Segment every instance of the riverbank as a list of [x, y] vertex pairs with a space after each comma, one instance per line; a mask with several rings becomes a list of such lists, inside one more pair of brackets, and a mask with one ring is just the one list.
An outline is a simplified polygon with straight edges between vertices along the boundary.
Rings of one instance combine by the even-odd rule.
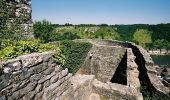
[[147, 52], [151, 55], [156, 56], [170, 56], [170, 54], [158, 53], [151, 53]]
[[157, 56], [162, 55], [169, 55], [170, 57], [170, 51], [163, 49], [159, 50], [151, 50], [147, 52], [151, 55], [159, 55]]

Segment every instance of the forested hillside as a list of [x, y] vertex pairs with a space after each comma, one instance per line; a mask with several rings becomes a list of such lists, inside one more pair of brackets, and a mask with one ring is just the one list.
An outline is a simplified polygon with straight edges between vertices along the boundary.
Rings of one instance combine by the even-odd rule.
[[[107, 39], [118, 40], [125, 41], [129, 41], [134, 42], [142, 46], [147, 49], [165, 49], [169, 50], [170, 48], [170, 24], [164, 24], [152, 25], [144, 24], [124, 25], [111, 25], [103, 24], [99, 25], [89, 24], [84, 24], [76, 25], [68, 24], [68, 23], [64, 25], [55, 24], [51, 24], [51, 23], [45, 20], [43, 21], [39, 21], [34, 23], [34, 31], [35, 37], [40, 39], [46, 42], [53, 41], [68, 40], [81, 39], [88, 38]], [[44, 24], [48, 26], [45, 28]], [[45, 33], [41, 32], [44, 30]], [[37, 31], [40, 30], [42, 31]]]

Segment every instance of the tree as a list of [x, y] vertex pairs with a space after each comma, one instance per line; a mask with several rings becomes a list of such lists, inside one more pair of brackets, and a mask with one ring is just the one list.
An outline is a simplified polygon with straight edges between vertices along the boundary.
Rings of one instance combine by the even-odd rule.
[[107, 39], [118, 40], [120, 37], [118, 32], [115, 32], [117, 31], [113, 28], [109, 27], [100, 27], [100, 29], [95, 32], [92, 37], [102, 39]]
[[80, 39], [80, 37], [76, 34], [69, 32], [61, 33], [57, 33], [53, 32], [53, 33], [50, 37], [50, 41], [56, 41], [69, 40]]
[[133, 35], [133, 39], [135, 42], [143, 47], [147, 46], [145, 45], [151, 43], [152, 43], [151, 34], [153, 32], [146, 30], [148, 29], [138, 29], [140, 30], [136, 30], [136, 31]]
[[36, 38], [38, 38], [44, 42], [49, 42], [50, 40], [50, 35], [53, 34], [54, 27], [52, 25], [49, 21], [45, 20], [41, 21], [39, 21], [35, 22], [33, 26], [34, 32], [35, 39]]
[[169, 50], [170, 49], [170, 45], [168, 41], [164, 39], [158, 39], [153, 42], [153, 47], [157, 49], [160, 49], [160, 53], [162, 48], [163, 49]]

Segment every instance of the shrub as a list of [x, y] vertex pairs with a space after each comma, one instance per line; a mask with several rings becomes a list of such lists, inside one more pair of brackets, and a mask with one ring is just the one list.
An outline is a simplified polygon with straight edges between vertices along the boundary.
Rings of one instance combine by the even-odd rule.
[[15, 43], [10, 43], [5, 45], [7, 46], [1, 50], [0, 53], [0, 60], [4, 60], [14, 58], [21, 55], [28, 54], [35, 52], [42, 52], [46, 51], [53, 50], [56, 52], [53, 58], [56, 59], [58, 59], [58, 62], [63, 64], [64, 62], [64, 57], [61, 53], [61, 50], [59, 48], [52, 45], [46, 44], [42, 44], [37, 40], [33, 40], [29, 41], [19, 41]]
[[73, 33], [69, 32], [64, 32], [66, 33], [53, 33], [50, 37], [50, 41], [55, 41], [68, 40], [80, 39], [81, 38], [77, 35]]
[[90, 43], [79, 42], [69, 41], [62, 41], [60, 44], [60, 48], [62, 52], [62, 53], [65, 57], [65, 64], [63, 66], [64, 68], [68, 68], [69, 70], [69, 72], [74, 73], [72, 74], [76, 73], [81, 66], [87, 55], [87, 54], [92, 46]]
[[44, 42], [49, 42], [50, 40], [50, 34], [51, 36], [54, 29], [51, 23], [45, 20], [42, 21], [39, 21], [35, 22], [33, 26], [34, 30], [34, 34], [35, 38], [37, 38]]

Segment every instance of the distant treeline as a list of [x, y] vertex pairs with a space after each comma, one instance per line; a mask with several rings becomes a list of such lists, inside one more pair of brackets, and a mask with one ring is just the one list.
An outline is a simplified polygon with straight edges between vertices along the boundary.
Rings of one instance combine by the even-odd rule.
[[115, 27], [118, 33], [120, 34], [122, 42], [123, 41], [132, 41], [133, 35], [137, 29], [146, 29], [150, 31], [152, 31], [152, 40], [163, 39], [164, 39], [170, 42], [170, 23], [164, 24], [151, 25], [147, 24], [140, 24], [124, 25], [116, 25], [100, 24], [99, 25], [93, 24], [83, 24], [75, 25], [67, 23], [63, 25], [57, 24], [52, 24], [52, 26], [56, 28], [59, 27], [73, 26], [76, 27], [109, 27], [107, 26], [111, 27]]
[[166, 49], [167, 51], [170, 50], [170, 23], [164, 24], [151, 25], [147, 24], [143, 24], [123, 25], [112, 25], [102, 24], [98, 25], [92, 24], [83, 24], [75, 25], [67, 23], [63, 25], [56, 24], [52, 24], [48, 21], [46, 20], [42, 20], [44, 21], [40, 21], [34, 22], [34, 34], [35, 38], [39, 38], [41, 40], [45, 42], [58, 41], [65, 40], [84, 39], [90, 38], [91, 39], [109, 39], [114, 40], [129, 41], [134, 42], [139, 45], [149, 50], [156, 49]]

